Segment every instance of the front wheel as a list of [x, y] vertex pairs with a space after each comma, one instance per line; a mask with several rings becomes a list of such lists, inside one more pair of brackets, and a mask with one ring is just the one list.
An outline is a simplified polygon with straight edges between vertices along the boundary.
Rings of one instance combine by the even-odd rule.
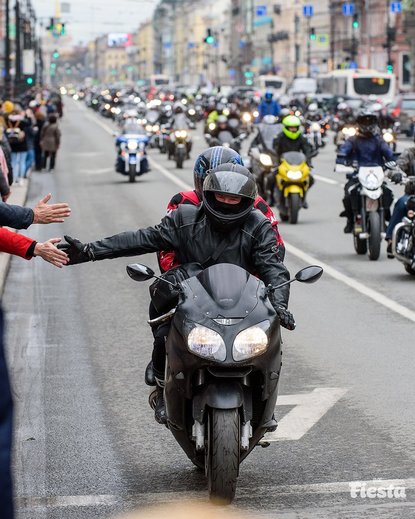
[[294, 193], [289, 196], [288, 204], [289, 206], [289, 222], [292, 224], [296, 224], [298, 220], [298, 214], [300, 209], [301, 203], [301, 199], [299, 194], [298, 193]]
[[176, 155], [176, 166], [178, 169], [182, 169], [183, 168], [184, 156], [184, 150], [181, 148], [177, 150]]
[[231, 503], [234, 499], [239, 468], [240, 438], [240, 421], [238, 409], [211, 409], [209, 413], [208, 422], [208, 441], [206, 459], [206, 468], [208, 483], [209, 497], [213, 501], [225, 504]]
[[354, 238], [354, 247], [357, 254], [362, 255], [366, 254], [367, 252], [367, 240], [365, 239], [360, 239], [359, 236], [354, 235], [353, 240]]
[[415, 276], [415, 269], [414, 269], [409, 265], [407, 264], [404, 266], [407, 273], [411, 275]]
[[129, 182], [131, 183], [135, 182], [136, 172], [136, 165], [134, 164], [129, 164]]
[[378, 212], [369, 212], [368, 224], [369, 238], [368, 237], [369, 256], [370, 260], [376, 260], [380, 257], [381, 243], [381, 225], [380, 216]]

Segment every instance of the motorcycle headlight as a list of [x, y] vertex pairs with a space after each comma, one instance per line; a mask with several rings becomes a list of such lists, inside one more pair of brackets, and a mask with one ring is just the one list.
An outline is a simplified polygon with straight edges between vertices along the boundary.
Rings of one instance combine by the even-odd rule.
[[219, 361], [224, 361], [226, 358], [226, 347], [222, 337], [216, 332], [204, 326], [199, 325], [192, 329], [188, 336], [187, 342], [189, 351], [201, 357], [212, 359]]
[[137, 150], [138, 146], [138, 145], [137, 141], [131, 140], [129, 140], [127, 144], [127, 146], [130, 151], [134, 151]]
[[243, 121], [246, 122], [250, 122], [252, 117], [251, 114], [246, 112], [242, 116]]
[[230, 112], [229, 109], [226, 108], [222, 111], [223, 115], [228, 116], [229, 116]]
[[180, 138], [185, 139], [187, 136], [187, 131], [183, 130], [179, 130], [175, 132], [175, 134], [176, 138]]
[[383, 138], [386, 143], [389, 143], [393, 141], [394, 139], [392, 133], [388, 132], [386, 132], [383, 134]]
[[311, 126], [311, 130], [315, 132], [319, 132], [321, 128], [319, 123], [313, 123]]
[[375, 190], [379, 188], [380, 186], [380, 184], [378, 178], [377, 179], [376, 175], [368, 175], [365, 179], [363, 183], [363, 184], [367, 189], [371, 190]]
[[196, 113], [197, 112], [193, 109], [189, 109], [188, 113], [189, 113], [190, 116], [194, 116]]
[[104, 107], [107, 111], [108, 110], [111, 108], [109, 104], [108, 103], [104, 105]]
[[256, 109], [253, 113], [253, 117], [257, 118], [259, 115], [259, 113]]
[[148, 132], [151, 132], [153, 127], [151, 126], [153, 125], [148, 124], [145, 126], [145, 130]]
[[261, 153], [259, 158], [262, 165], [266, 167], [271, 167], [272, 165], [272, 159], [269, 154]]
[[215, 123], [209, 123], [208, 128], [209, 126], [209, 130], [213, 131], [214, 129], [215, 131], [216, 125]]
[[289, 170], [287, 173], [287, 177], [292, 180], [299, 180], [302, 176], [302, 172], [300, 171], [295, 171]]
[[159, 131], [160, 128], [159, 125], [155, 125], [152, 127], [152, 131], [155, 132]]
[[257, 325], [244, 330], [237, 335], [234, 341], [232, 354], [235, 361], [243, 361], [255, 357], [264, 353], [268, 347], [268, 338], [264, 329]]

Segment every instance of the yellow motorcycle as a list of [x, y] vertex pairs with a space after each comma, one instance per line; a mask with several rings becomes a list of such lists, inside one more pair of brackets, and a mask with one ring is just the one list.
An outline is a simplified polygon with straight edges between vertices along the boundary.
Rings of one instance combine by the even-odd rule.
[[301, 152], [294, 151], [285, 153], [281, 157], [280, 164], [276, 173], [276, 202], [280, 215], [281, 221], [288, 221], [293, 224], [297, 224], [299, 211], [303, 206], [306, 193], [310, 186], [310, 168], [306, 161], [306, 156]]

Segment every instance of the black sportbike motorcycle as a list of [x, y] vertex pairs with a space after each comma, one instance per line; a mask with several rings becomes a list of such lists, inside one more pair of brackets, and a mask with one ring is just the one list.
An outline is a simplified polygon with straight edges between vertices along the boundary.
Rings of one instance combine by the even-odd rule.
[[[281, 336], [279, 320], [268, 296], [283, 285], [266, 287], [264, 283], [240, 267], [232, 264], [216, 264], [174, 286], [180, 298], [177, 306], [150, 324], [171, 319], [171, 325], [166, 344], [165, 398], [167, 415], [167, 426], [190, 460], [206, 473], [210, 498], [229, 504], [234, 498], [240, 464], [260, 441], [266, 432], [275, 430], [277, 426], [274, 416], [281, 365]], [[319, 279], [323, 271], [319, 266], [309, 266], [297, 273], [294, 279], [287, 281], [284, 285], [296, 280], [311, 283]], [[127, 266], [127, 272], [135, 281], [143, 281], [156, 277], [153, 271], [144, 265], [133, 264]]]

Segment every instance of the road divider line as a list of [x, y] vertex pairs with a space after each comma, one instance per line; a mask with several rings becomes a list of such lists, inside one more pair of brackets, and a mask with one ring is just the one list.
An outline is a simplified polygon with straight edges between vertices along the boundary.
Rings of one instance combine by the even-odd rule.
[[[170, 492], [142, 493], [123, 495], [104, 495], [52, 496], [26, 497], [18, 497], [16, 501], [19, 509], [31, 509], [41, 507], [55, 508], [68, 507], [112, 506], [118, 503], [135, 501], [141, 504], [154, 504], [193, 499], [206, 499], [208, 491], [172, 491]], [[350, 497], [351, 486], [370, 488], [403, 488], [407, 491], [415, 489], [415, 478], [407, 479], [386, 479], [359, 481], [352, 481], [289, 485], [267, 485], [255, 487], [255, 497], [262, 496], [280, 495], [331, 494], [345, 494]], [[253, 488], [249, 487], [238, 487], [235, 504], [240, 500], [252, 497]]]
[[[318, 264], [324, 268], [326, 274], [374, 301], [379, 304], [409, 320], [415, 323], [415, 312], [403, 306], [373, 289], [354, 279], [342, 273], [325, 263], [290, 244], [285, 242], [286, 249], [290, 253], [309, 264]], [[182, 189], [189, 190], [193, 190], [193, 187], [179, 179], [165, 168], [156, 162], [152, 157], [150, 160], [151, 165], [166, 177]], [[109, 126], [95, 118], [90, 113], [86, 116], [98, 124], [106, 131], [112, 135], [113, 131]], [[317, 179], [325, 179], [324, 181], [336, 182], [336, 181], [315, 175]]]
[[290, 244], [286, 242], [285, 243], [286, 250], [298, 258], [309, 264], [317, 264], [322, 267], [327, 275], [339, 281], [379, 304], [409, 320], [415, 323], [415, 312], [414, 312], [400, 304], [385, 296], [379, 292], [348, 276], [342, 273], [325, 263]]

